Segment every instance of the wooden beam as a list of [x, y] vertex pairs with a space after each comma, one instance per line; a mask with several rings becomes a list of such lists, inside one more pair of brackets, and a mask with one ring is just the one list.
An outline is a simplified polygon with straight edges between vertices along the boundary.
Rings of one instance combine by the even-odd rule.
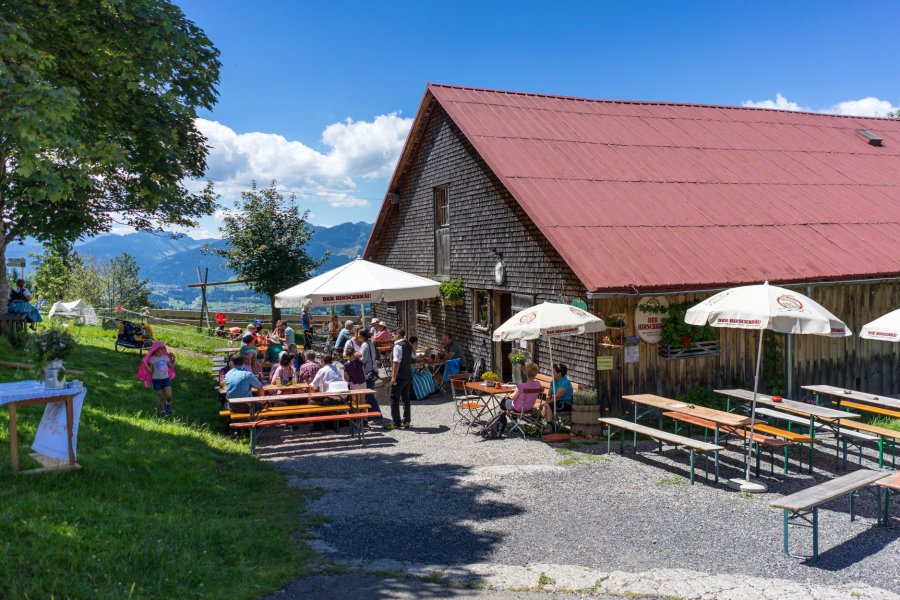
[[208, 287], [239, 284], [247, 283], [251, 280], [233, 280], [235, 281], [215, 282], [190, 284], [186, 287], [193, 288], [200, 288], [210, 286]]

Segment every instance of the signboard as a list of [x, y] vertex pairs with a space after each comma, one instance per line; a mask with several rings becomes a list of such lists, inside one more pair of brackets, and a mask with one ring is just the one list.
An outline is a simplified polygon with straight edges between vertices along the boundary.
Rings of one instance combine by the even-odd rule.
[[639, 336], [630, 336], [625, 340], [624, 355], [624, 363], [628, 364], [633, 363], [638, 363], [640, 359]]
[[639, 301], [638, 306], [635, 311], [635, 329], [640, 339], [649, 344], [655, 344], [659, 342], [661, 338], [662, 321], [665, 316], [662, 314], [645, 312], [639, 308], [643, 305], [655, 306], [662, 308], [667, 307], [668, 303], [666, 299], [662, 297], [649, 297]]
[[25, 258], [8, 258], [7, 265], [10, 267], [16, 267], [25, 268]]
[[604, 356], [597, 356], [596, 360], [597, 370], [600, 371], [607, 371], [613, 369], [613, 356], [609, 355]]

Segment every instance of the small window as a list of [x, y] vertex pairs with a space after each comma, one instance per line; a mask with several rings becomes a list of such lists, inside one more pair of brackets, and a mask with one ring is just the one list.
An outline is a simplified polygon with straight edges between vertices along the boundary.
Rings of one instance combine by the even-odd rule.
[[533, 295], [519, 294], [511, 294], [511, 313], [515, 314], [527, 308], [534, 306], [535, 304]]
[[490, 328], [490, 295], [488, 291], [484, 290], [473, 290], [473, 308], [474, 312], [473, 319], [473, 324], [477, 327], [484, 329]]
[[417, 301], [416, 309], [416, 313], [417, 319], [431, 322], [431, 300], [425, 300], [421, 299]]
[[442, 277], [450, 276], [450, 222], [448, 186], [440, 186], [433, 188], [434, 210], [434, 231], [435, 275]]

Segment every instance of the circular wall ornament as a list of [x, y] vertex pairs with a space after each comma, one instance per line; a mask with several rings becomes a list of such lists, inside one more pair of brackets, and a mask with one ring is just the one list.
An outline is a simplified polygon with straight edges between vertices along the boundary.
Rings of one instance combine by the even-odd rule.
[[[635, 326], [636, 332], [642, 341], [650, 344], [654, 344], [659, 342], [661, 338], [662, 322], [664, 315], [655, 313], [648, 313], [637, 308], [635, 311]], [[662, 297], [650, 297], [638, 302], [638, 306], [644, 304], [663, 308], [668, 306], [668, 302], [666, 298]]]
[[500, 285], [504, 285], [506, 282], [506, 268], [504, 263], [502, 259], [496, 263], [494, 277], [496, 284]]

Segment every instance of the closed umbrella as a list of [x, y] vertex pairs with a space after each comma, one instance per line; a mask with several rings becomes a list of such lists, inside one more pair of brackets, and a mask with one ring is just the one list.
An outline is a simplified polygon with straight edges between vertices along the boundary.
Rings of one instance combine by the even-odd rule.
[[845, 337], [851, 335], [847, 325], [826, 309], [808, 297], [797, 292], [765, 283], [761, 285], [744, 286], [725, 290], [690, 308], [685, 314], [685, 322], [694, 325], [759, 330], [759, 339], [754, 381], [754, 393], [751, 405], [750, 439], [747, 443], [744, 480], [733, 480], [732, 484], [746, 491], [765, 491], [765, 486], [750, 482], [750, 449], [754, 432], [756, 402], [757, 398], [762, 347], [763, 329], [792, 334], [809, 334], [833, 337]]
[[861, 338], [894, 342], [900, 342], [900, 308], [879, 318], [863, 326], [859, 334]]
[[[551, 337], [568, 336], [600, 332], [606, 329], [603, 320], [575, 306], [558, 303], [545, 302], [518, 312], [505, 322], [493, 332], [492, 341], [533, 340], [543, 336], [547, 336], [551, 366], [553, 364]], [[551, 411], [555, 411], [555, 382], [551, 374], [553, 402]]]

